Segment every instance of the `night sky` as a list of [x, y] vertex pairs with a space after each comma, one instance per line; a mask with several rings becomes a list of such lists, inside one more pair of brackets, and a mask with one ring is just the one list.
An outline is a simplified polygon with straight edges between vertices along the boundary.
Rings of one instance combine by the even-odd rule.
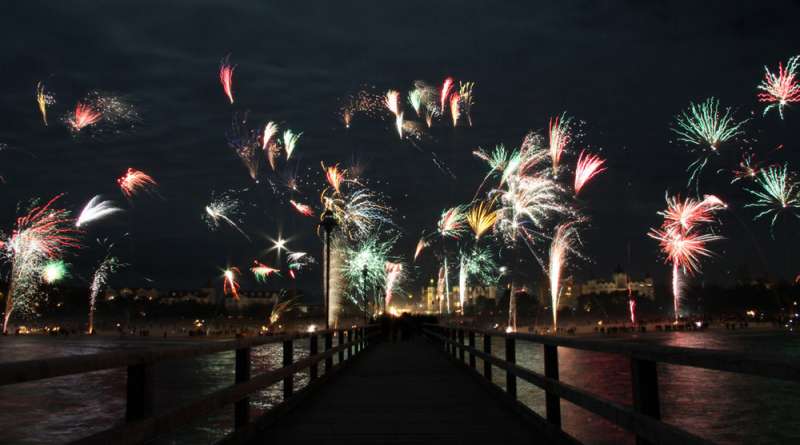
[[[194, 288], [219, 277], [221, 268], [231, 264], [246, 269], [255, 257], [275, 264], [267, 237], [290, 237], [289, 248], [320, 254], [321, 244], [314, 231], [316, 219], [302, 218], [263, 184], [255, 186], [225, 139], [233, 112], [249, 110], [253, 127], [271, 120], [303, 133], [292, 166], [307, 183], [299, 200], [316, 205], [323, 178], [319, 163], [360, 164], [370, 185], [388, 196], [404, 234], [395, 251], [409, 261], [422, 229], [432, 230], [443, 208], [469, 202], [486, 169], [471, 151], [501, 143], [516, 148], [528, 131], [546, 129], [548, 118], [565, 110], [582, 122], [582, 142], [567, 155], [570, 165], [579, 148], [588, 148], [608, 158], [609, 170], [587, 186], [580, 202], [591, 222], [581, 233], [588, 260], [572, 263], [576, 278], [607, 277], [618, 263], [638, 277], [649, 272], [660, 283], [670, 274], [647, 230], [660, 224], [665, 192], [687, 194], [685, 168], [696, 158], [669, 132], [673, 116], [693, 102], [715, 96], [741, 119], [750, 117], [746, 139], [724, 147], [702, 177], [701, 193], [715, 193], [730, 203], [730, 210], [721, 214], [721, 234], [727, 238], [714, 247], [720, 255], [704, 262], [705, 280], [725, 284], [742, 264], [755, 274], [790, 279], [797, 273], [798, 220], [792, 216], [782, 218], [771, 238], [768, 221], [754, 222], [741, 183], [728, 184], [744, 148], [751, 148], [759, 159], [798, 166], [800, 106], [788, 109], [785, 122], [774, 113], [762, 119], [755, 92], [766, 64], [771, 68], [799, 52], [796, 23], [800, 2], [646, 2], [634, 1], [500, 2], [409, 1], [401, 2], [136, 1], [24, 1], [4, 11], [0, 29], [3, 52], [0, 94], [0, 142], [10, 147], [0, 152], [0, 229], [10, 231], [20, 202], [65, 192], [62, 205], [76, 211], [97, 193], [127, 206], [114, 181], [130, 166], [147, 172], [158, 181], [162, 197], [138, 197], [128, 212], [91, 226], [84, 240], [88, 247], [72, 257], [74, 283], [84, 281], [102, 255], [94, 238], [117, 240], [116, 254], [131, 266], [110, 284]], [[337, 116], [340, 99], [366, 85], [407, 93], [415, 79], [438, 85], [447, 76], [476, 82], [473, 126], [454, 129], [444, 120], [418, 149], [396, 137], [392, 122], [357, 117], [347, 131]], [[93, 89], [121, 95], [135, 103], [144, 121], [127, 132], [99, 137], [74, 137], [56, 120]], [[254, 237], [252, 244], [227, 227], [212, 234], [200, 217], [212, 191], [246, 188], [241, 197], [249, 203], [243, 228]], [[218, 81], [219, 60], [228, 53], [237, 67], [234, 79], [235, 105], [229, 105]], [[43, 127], [34, 98], [35, 84], [43, 80], [56, 97], [49, 127]], [[436, 271], [429, 254], [411, 275], [420, 283]], [[300, 285], [318, 292], [319, 268], [305, 273]], [[442, 173], [431, 160], [432, 152], [450, 168], [456, 179]], [[287, 279], [271, 282], [270, 287], [290, 286]]]

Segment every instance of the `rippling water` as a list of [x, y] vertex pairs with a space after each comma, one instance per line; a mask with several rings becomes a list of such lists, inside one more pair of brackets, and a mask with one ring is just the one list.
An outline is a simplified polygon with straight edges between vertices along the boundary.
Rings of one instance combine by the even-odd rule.
[[[659, 377], [663, 419], [718, 443], [799, 443], [800, 433], [794, 427], [800, 420], [796, 408], [800, 402], [800, 385], [774, 380], [678, 366], [659, 366]], [[18, 444], [60, 443], [102, 430], [124, 418], [125, 372], [120, 369], [59, 378], [25, 384], [0, 387], [0, 442]], [[157, 411], [173, 407], [230, 384], [234, 379], [232, 351], [198, 358], [163, 363], [157, 367]], [[560, 376], [562, 380], [614, 401], [629, 404], [631, 398], [629, 361], [614, 355], [559, 348]], [[138, 339], [9, 337], [0, 340], [0, 362], [90, 353], [150, 346], [164, 347], [186, 345], [188, 340], [163, 341]], [[641, 336], [637, 341], [668, 345], [752, 352], [768, 351], [795, 358], [800, 356], [800, 343], [795, 336], [781, 333], [674, 332]], [[633, 443], [633, 436], [598, 417], [567, 402], [562, 402], [562, 418], [564, 429], [586, 443]], [[232, 429], [232, 406], [163, 440], [159, 443], [211, 443]], [[253, 374], [280, 366], [282, 356], [279, 343], [253, 350]], [[517, 346], [517, 363], [543, 373], [542, 347], [521, 342]], [[540, 414], [544, 414], [544, 393], [531, 385], [518, 381], [519, 398]], [[252, 398], [254, 415], [281, 400], [281, 387], [278, 383]], [[296, 341], [295, 360], [308, 355], [307, 341]], [[501, 358], [504, 353], [502, 339], [495, 339], [492, 351]], [[494, 382], [504, 387], [504, 374], [495, 369]], [[297, 376], [296, 388], [306, 384], [307, 373]]]

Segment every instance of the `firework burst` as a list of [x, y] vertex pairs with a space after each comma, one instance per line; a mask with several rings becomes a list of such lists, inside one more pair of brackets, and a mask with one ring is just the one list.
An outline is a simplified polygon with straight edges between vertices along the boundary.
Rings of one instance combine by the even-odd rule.
[[247, 128], [247, 120], [248, 112], [240, 117], [238, 113], [234, 113], [231, 128], [227, 135], [228, 146], [235, 152], [247, 169], [250, 176], [254, 181], [258, 182], [258, 174], [260, 166], [260, 161], [259, 150], [260, 146], [257, 133]]
[[577, 238], [577, 231], [573, 223], [567, 223], [557, 226], [550, 247], [548, 273], [550, 288], [551, 305], [554, 331], [557, 329], [557, 321], [558, 309], [561, 293], [561, 277], [564, 270], [569, 253], [574, 251]]
[[50, 260], [43, 266], [41, 275], [44, 282], [48, 284], [53, 284], [65, 278], [68, 274], [67, 265], [61, 260]]
[[69, 211], [52, 207], [62, 195], [58, 195], [45, 204], [34, 207], [23, 216], [17, 218], [15, 229], [9, 238], [0, 243], [6, 260], [11, 263], [10, 285], [7, 293], [3, 327], [3, 333], [8, 333], [8, 323], [13, 311], [28, 313], [34, 310], [34, 304], [38, 296], [38, 287], [43, 266], [47, 260], [58, 260], [67, 250], [81, 247], [77, 236], [78, 232], [74, 227]]
[[95, 124], [100, 121], [103, 116], [101, 112], [95, 110], [90, 105], [78, 102], [75, 109], [74, 113], [67, 118], [67, 122], [71, 129], [76, 133], [87, 127]]
[[203, 219], [211, 230], [217, 230], [222, 222], [224, 222], [236, 230], [250, 242], [250, 237], [240, 228], [241, 220], [241, 202], [229, 193], [224, 193], [218, 196], [212, 192], [211, 200], [204, 208]]
[[392, 297], [397, 285], [401, 278], [403, 273], [403, 265], [400, 263], [387, 262], [385, 264], [385, 275], [386, 277], [384, 286], [385, 290], [384, 303], [387, 309], [391, 303]]
[[450, 95], [453, 90], [454, 84], [454, 79], [451, 77], [447, 77], [443, 82], [440, 92], [440, 109], [443, 110], [445, 109], [445, 106]]
[[239, 300], [239, 284], [236, 278], [239, 273], [239, 268], [233, 267], [226, 269], [223, 273], [223, 292], [225, 295], [229, 295], [237, 301]]
[[462, 206], [456, 206], [442, 212], [439, 221], [437, 225], [439, 233], [442, 237], [458, 239], [462, 236], [466, 229], [465, 225], [466, 217]]
[[44, 83], [38, 81], [36, 88], [36, 100], [40, 114], [41, 114], [44, 125], [46, 126], [48, 125], [47, 116], [47, 106], [55, 104], [55, 99], [53, 95], [48, 92], [45, 88]]
[[310, 216], [308, 217], [314, 216], [314, 210], [308, 205], [297, 202], [293, 200], [290, 200], [290, 203], [295, 210], [299, 213], [304, 216]]
[[497, 211], [493, 209], [494, 202], [483, 201], [472, 207], [466, 217], [467, 222], [475, 235], [475, 239], [478, 240], [485, 233], [492, 228], [497, 220], [498, 215]]
[[415, 262], [419, 256], [422, 252], [428, 245], [427, 241], [423, 236], [418, 242], [416, 246], [413, 258]]
[[585, 184], [600, 173], [606, 170], [604, 166], [606, 161], [598, 156], [593, 154], [588, 154], [583, 151], [582, 150], [578, 158], [575, 172], [574, 187], [575, 194], [578, 195]]
[[116, 257], [112, 256], [108, 253], [100, 263], [94, 272], [89, 290], [89, 305], [88, 334], [94, 334], [94, 316], [97, 299], [100, 293], [105, 287], [110, 275], [119, 269], [127, 265], [120, 262]]
[[253, 265], [250, 269], [259, 283], [265, 283], [270, 276], [274, 274], [278, 274], [280, 272], [279, 270], [268, 266], [254, 259]]
[[472, 127], [471, 109], [474, 104], [473, 94], [474, 82], [459, 82], [459, 93], [462, 111], [466, 118], [469, 126]]
[[117, 182], [123, 194], [126, 198], [131, 199], [133, 195], [143, 191], [149, 193], [155, 193], [157, 185], [156, 181], [150, 176], [143, 172], [132, 168], [128, 168], [125, 174], [118, 178]]
[[284, 133], [283, 138], [283, 142], [284, 148], [286, 152], [286, 160], [288, 161], [293, 153], [300, 138], [303, 133], [293, 133], [291, 129], [287, 129]]
[[571, 140], [571, 118], [567, 117], [565, 112], [560, 115], [550, 119], [548, 132], [549, 140], [549, 153], [552, 163], [553, 175], [557, 176], [561, 158], [566, 148], [569, 144]]
[[741, 180], [754, 180], [762, 170], [761, 163], [757, 161], [752, 153], [743, 156], [738, 165], [738, 168], [732, 171], [733, 178], [731, 181], [732, 184]]
[[233, 90], [233, 76], [236, 66], [230, 64], [230, 54], [222, 59], [220, 63], [219, 77], [224, 93], [232, 105], [234, 103]]
[[385, 104], [388, 109], [396, 116], [401, 113], [400, 106], [400, 93], [395, 90], [390, 90], [386, 93], [385, 100]]
[[754, 184], [758, 189], [745, 188], [745, 190], [755, 197], [755, 201], [744, 206], [761, 210], [754, 218], [771, 217], [770, 226], [774, 227], [780, 215], [787, 212], [793, 214], [800, 206], [800, 198], [798, 198], [798, 184], [788, 171], [788, 165], [782, 167], [776, 166], [765, 168], [755, 177]]
[[794, 56], [788, 60], [785, 67], [779, 62], [777, 73], [773, 73], [765, 65], [765, 74], [761, 84], [757, 87], [760, 91], [757, 96], [759, 102], [767, 104], [763, 111], [764, 116], [771, 110], [776, 108], [781, 119], [784, 119], [783, 112], [785, 107], [792, 103], [800, 102], [800, 84], [796, 78], [797, 70], [800, 63], [800, 56]]
[[450, 109], [453, 126], [456, 127], [458, 121], [461, 114], [460, 107], [460, 96], [458, 92], [452, 92], [450, 99]]
[[420, 117], [422, 112], [423, 102], [423, 95], [424, 93], [422, 89], [415, 88], [409, 92], [407, 97], [409, 103], [415, 111], [418, 117]]
[[123, 211], [121, 208], [115, 207], [114, 202], [109, 200], [103, 201], [99, 194], [90, 199], [90, 201], [85, 205], [76, 221], [75, 226], [78, 228], [91, 222], [99, 220], [115, 213]]

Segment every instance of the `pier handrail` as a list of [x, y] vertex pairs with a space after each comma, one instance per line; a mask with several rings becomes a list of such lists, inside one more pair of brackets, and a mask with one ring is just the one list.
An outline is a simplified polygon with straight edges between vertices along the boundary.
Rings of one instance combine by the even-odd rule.
[[[428, 324], [424, 328], [427, 335], [441, 344], [449, 355], [480, 375], [476, 365], [476, 356], [484, 361], [483, 377], [491, 384], [493, 365], [506, 372], [506, 395], [517, 407], [546, 422], [551, 427], [561, 432], [560, 399], [564, 399], [605, 419], [618, 426], [635, 434], [638, 444], [706, 444], [708, 441], [682, 429], [661, 421], [657, 371], [657, 363], [702, 368], [800, 382], [800, 360], [765, 354], [745, 356], [737, 352], [657, 345], [648, 345], [627, 341], [615, 341], [571, 338], [475, 329], [459, 326]], [[630, 360], [633, 407], [614, 402], [558, 380], [558, 347], [622, 355]], [[546, 419], [542, 419], [538, 414], [517, 400], [516, 381], [517, 377], [545, 390]], [[542, 345], [544, 350], [544, 374], [516, 365], [516, 344], [518, 340]], [[505, 360], [491, 354], [491, 337], [504, 338], [506, 356]], [[476, 334], [483, 336], [483, 351], [475, 346]]]
[[[169, 432], [233, 403], [235, 431], [222, 441], [236, 442], [252, 433], [254, 423], [250, 421], [248, 395], [283, 380], [283, 402], [270, 411], [275, 411], [290, 404], [298, 395], [320, 384], [345, 363], [365, 349], [377, 332], [376, 325], [364, 327], [269, 336], [239, 338], [234, 340], [211, 342], [182, 347], [166, 347], [155, 349], [142, 349], [0, 363], [0, 386], [17, 384], [70, 375], [127, 367], [126, 414], [124, 423], [70, 442], [74, 444], [134, 444], [146, 442], [161, 434]], [[154, 366], [160, 362], [197, 357], [227, 351], [235, 351], [235, 378], [233, 384], [178, 407], [159, 414], [155, 412], [154, 401], [155, 389]], [[282, 367], [251, 376], [251, 348], [277, 343], [282, 344], [283, 354]], [[309, 356], [294, 362], [294, 342], [299, 339], [309, 339]], [[294, 374], [309, 369], [309, 384], [299, 392], [294, 390]], [[319, 338], [324, 340], [324, 352], [319, 352]], [[320, 376], [319, 367], [324, 361], [324, 374]], [[334, 355], [338, 355], [338, 365], [333, 363]], [[334, 335], [338, 338], [338, 345], [333, 345]]]

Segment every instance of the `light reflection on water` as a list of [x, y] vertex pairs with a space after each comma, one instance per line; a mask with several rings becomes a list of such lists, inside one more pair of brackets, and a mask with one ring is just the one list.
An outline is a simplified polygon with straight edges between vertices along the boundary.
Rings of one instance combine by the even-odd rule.
[[[800, 420], [796, 407], [800, 401], [800, 385], [779, 381], [685, 367], [659, 365], [659, 380], [663, 419], [718, 443], [798, 443], [800, 432], [793, 428]], [[16, 444], [60, 443], [102, 430], [124, 418], [125, 370], [117, 369], [0, 388], [0, 442]], [[157, 389], [156, 410], [170, 409], [232, 384], [234, 380], [233, 351], [185, 360], [170, 361], [159, 364], [156, 369]], [[630, 404], [631, 397], [629, 361], [616, 355], [559, 348], [560, 379], [570, 384], [616, 402]], [[167, 342], [141, 339], [83, 338], [72, 339], [27, 337], [0, 339], [0, 362], [155, 346], [186, 346], [188, 341], [174, 340]], [[624, 338], [630, 340], [677, 346], [725, 349], [746, 352], [767, 350], [790, 357], [800, 357], [800, 342], [790, 334], [770, 333], [675, 332]], [[562, 422], [565, 430], [583, 442], [601, 444], [634, 443], [633, 436], [593, 414], [562, 400]], [[178, 433], [163, 438], [156, 443], [210, 443], [222, 437], [232, 429], [232, 407], [227, 407], [208, 418], [203, 418]], [[253, 375], [281, 366], [282, 352], [280, 343], [255, 348], [252, 353]], [[540, 345], [517, 342], [517, 363], [543, 374], [542, 349]], [[281, 401], [283, 387], [278, 383], [251, 397], [254, 416]], [[544, 392], [518, 379], [518, 398], [544, 416]], [[307, 339], [295, 341], [294, 356], [297, 360], [308, 356]], [[492, 347], [495, 355], [504, 359], [504, 340], [495, 337]], [[492, 381], [505, 387], [505, 374], [495, 367]], [[296, 375], [295, 388], [299, 389], [308, 382], [308, 373]], [[477, 359], [479, 370], [484, 365]]]
[[[800, 419], [796, 407], [800, 401], [800, 385], [783, 381], [681, 366], [658, 365], [662, 419], [709, 440], [720, 443], [799, 443], [800, 433], [795, 427]], [[618, 355], [563, 348], [559, 348], [559, 376], [562, 381], [612, 401], [628, 405], [632, 403], [629, 361]], [[722, 332], [674, 332], [625, 337], [626, 341], [636, 341], [674, 346], [754, 352], [770, 352], [794, 358], [800, 357], [800, 342], [793, 334], [754, 332], [734, 334]], [[635, 444], [634, 436], [598, 416], [562, 400], [562, 428], [582, 442], [596, 444]], [[517, 364], [540, 373], [544, 372], [542, 346], [519, 341], [516, 346]], [[545, 416], [545, 394], [538, 387], [517, 379], [518, 398], [540, 415]], [[493, 338], [492, 353], [501, 358], [506, 358], [503, 338]], [[505, 388], [505, 372], [494, 367], [492, 377], [495, 384]], [[482, 370], [483, 364], [478, 358], [478, 368]]]

